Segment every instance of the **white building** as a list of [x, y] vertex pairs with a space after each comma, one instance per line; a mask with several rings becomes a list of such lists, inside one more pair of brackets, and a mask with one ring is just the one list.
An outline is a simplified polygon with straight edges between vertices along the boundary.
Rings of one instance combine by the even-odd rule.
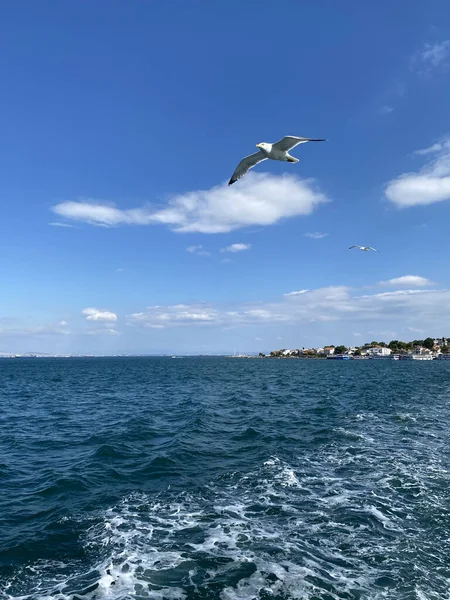
[[335, 349], [334, 347], [324, 347], [323, 351], [326, 356], [334, 355]]
[[389, 348], [376, 346], [368, 349], [368, 354], [370, 358], [385, 358], [390, 356], [391, 354], [391, 349]]

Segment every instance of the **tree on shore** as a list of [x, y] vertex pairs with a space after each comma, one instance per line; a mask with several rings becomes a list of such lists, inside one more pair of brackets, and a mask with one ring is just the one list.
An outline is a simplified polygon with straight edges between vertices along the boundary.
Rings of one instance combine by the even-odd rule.
[[430, 336], [423, 341], [423, 347], [424, 347], [430, 350], [433, 350], [434, 346], [434, 341]]
[[423, 346], [424, 342], [424, 340], [414, 340], [411, 342], [413, 347], [418, 346]]
[[380, 347], [387, 347], [387, 344], [384, 342], [380, 342], [373, 340], [370, 344], [366, 344], [366, 346], [373, 347], [379, 346]]
[[347, 347], [343, 346], [345, 345], [335, 346], [334, 354], [344, 354], [346, 351], [347, 353]]

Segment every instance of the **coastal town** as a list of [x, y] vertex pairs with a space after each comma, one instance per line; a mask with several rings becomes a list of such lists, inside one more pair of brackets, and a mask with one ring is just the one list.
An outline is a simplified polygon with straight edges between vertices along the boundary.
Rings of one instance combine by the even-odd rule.
[[450, 360], [450, 338], [443, 337], [439, 338], [428, 337], [422, 340], [414, 340], [410, 342], [405, 342], [397, 340], [392, 340], [388, 343], [373, 341], [358, 347], [347, 347], [343, 345], [336, 346], [332, 345], [317, 348], [285, 349], [273, 350], [269, 354], [259, 353], [259, 358], [290, 358], [344, 360], [384, 359], [397, 360]]

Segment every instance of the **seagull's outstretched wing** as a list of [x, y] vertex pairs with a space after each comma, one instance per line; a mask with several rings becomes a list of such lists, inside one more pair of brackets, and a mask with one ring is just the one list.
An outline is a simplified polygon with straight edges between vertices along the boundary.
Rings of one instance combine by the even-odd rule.
[[242, 159], [235, 170], [228, 184], [228, 185], [232, 185], [234, 183], [248, 172], [248, 170], [252, 168], [259, 163], [267, 159], [264, 153], [260, 151], [257, 152]]
[[374, 248], [369, 246], [368, 248], [373, 251], [377, 252], [381, 252], [380, 251]]
[[357, 245], [353, 245], [349, 247], [349, 249], [358, 248], [359, 250], [360, 246]]
[[317, 139], [291, 136], [287, 136], [279, 141], [273, 144], [273, 148], [278, 150], [287, 152], [298, 145], [303, 143], [310, 142], [315, 142], [328, 141], [325, 139]]

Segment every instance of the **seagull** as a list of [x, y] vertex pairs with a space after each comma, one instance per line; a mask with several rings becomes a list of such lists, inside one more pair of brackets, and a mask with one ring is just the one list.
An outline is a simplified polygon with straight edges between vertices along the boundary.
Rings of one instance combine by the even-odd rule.
[[350, 246], [349, 249], [358, 248], [359, 250], [367, 252], [368, 251], [372, 251], [379, 252], [378, 250], [374, 248], [369, 246], [365, 246], [353, 245], [354, 246]]
[[259, 151], [242, 159], [235, 170], [228, 184], [231, 185], [243, 176], [252, 168], [259, 163], [268, 159], [297, 163], [299, 160], [289, 154], [289, 151], [300, 144], [308, 142], [317, 142], [328, 141], [324, 139], [316, 139], [303, 137], [287, 136], [273, 144], [264, 142], [255, 145]]

